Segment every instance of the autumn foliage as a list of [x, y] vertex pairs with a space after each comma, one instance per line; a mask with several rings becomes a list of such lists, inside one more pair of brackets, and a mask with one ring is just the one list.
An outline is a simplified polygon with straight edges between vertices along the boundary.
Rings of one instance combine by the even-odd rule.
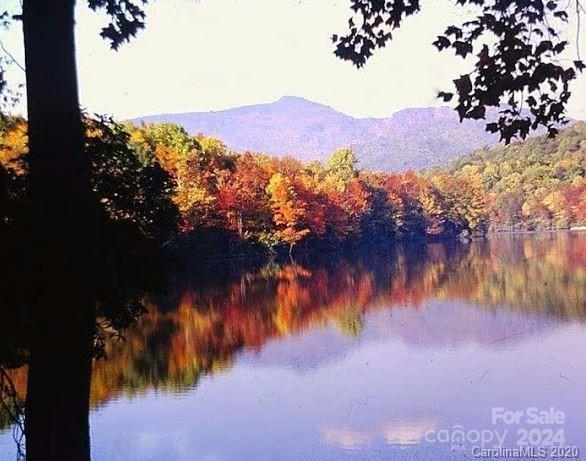
[[[94, 164], [93, 183], [101, 205], [112, 219], [133, 222], [145, 235], [204, 253], [239, 253], [254, 249], [291, 251], [298, 246], [316, 248], [346, 246], [362, 242], [483, 235], [488, 229], [535, 228], [565, 228], [586, 223], [586, 188], [584, 179], [585, 125], [578, 123], [564, 131], [554, 140], [537, 138], [492, 151], [482, 151], [458, 160], [450, 171], [386, 173], [359, 170], [354, 152], [347, 148], [338, 149], [324, 162], [302, 163], [292, 157], [278, 158], [259, 153], [230, 151], [221, 140], [203, 135], [192, 136], [178, 125], [167, 123], [122, 126], [111, 121], [87, 118], [86, 144]], [[26, 122], [18, 118], [6, 118], [0, 128], [0, 160], [6, 177], [26, 177]]]
[[482, 150], [456, 160], [452, 172], [455, 176], [465, 178], [483, 187], [487, 192], [490, 227], [494, 230], [562, 229], [586, 224], [586, 123], [579, 122], [564, 130], [554, 139], [549, 139], [544, 136], [533, 138], [504, 147], [488, 150]]
[[[484, 190], [462, 178], [454, 179], [458, 184], [450, 184], [447, 173], [435, 179], [419, 173], [389, 174], [364, 172], [358, 169], [355, 154], [347, 147], [334, 152], [327, 162], [304, 164], [292, 158], [274, 158], [261, 153], [231, 153], [220, 140], [201, 135], [191, 136], [176, 124], [126, 125], [132, 145], [146, 163], [158, 162], [169, 174], [175, 183], [174, 199], [181, 215], [181, 231], [184, 236], [197, 236], [198, 244], [212, 235], [221, 235], [224, 249], [244, 244], [276, 250], [280, 247], [291, 250], [296, 246], [327, 245], [356, 242], [368, 237], [382, 239], [433, 236], [459, 236], [462, 232], [482, 234], [486, 228]], [[455, 203], [459, 204], [457, 208], [449, 209]]]

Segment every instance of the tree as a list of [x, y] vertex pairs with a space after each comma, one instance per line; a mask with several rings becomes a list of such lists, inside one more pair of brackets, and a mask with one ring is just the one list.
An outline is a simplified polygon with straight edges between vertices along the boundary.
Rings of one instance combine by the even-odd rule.
[[[25, 56], [28, 121], [28, 143], [30, 154], [30, 195], [32, 208], [29, 241], [32, 258], [29, 267], [35, 268], [29, 274], [35, 295], [29, 301], [32, 322], [30, 363], [26, 407], [26, 438], [28, 459], [89, 459], [89, 434], [88, 423], [91, 362], [95, 329], [94, 237], [96, 205], [92, 197], [90, 179], [90, 161], [84, 148], [83, 133], [78, 94], [74, 37], [74, 0], [25, 0], [22, 4], [22, 14], [3, 12], [3, 23], [22, 18]], [[112, 21], [102, 33], [116, 47], [142, 27], [144, 15], [138, 6], [127, 0], [89, 0], [88, 5], [94, 9], [103, 8]]]
[[141, 161], [140, 154], [134, 150], [129, 135], [123, 126], [107, 118], [86, 118], [84, 119], [85, 137], [85, 149], [88, 154], [91, 165], [90, 183], [95, 201], [100, 203], [100, 211], [104, 211], [110, 221], [123, 221], [134, 225], [143, 237], [153, 240], [162, 245], [169, 241], [175, 235], [178, 218], [177, 206], [173, 202], [173, 179], [156, 159], [145, 165]]
[[391, 239], [399, 237], [398, 227], [397, 204], [391, 200], [385, 187], [388, 175], [381, 173], [375, 173], [361, 172], [360, 178], [368, 192], [368, 196], [370, 204], [366, 213], [362, 220], [363, 226], [363, 235], [370, 241], [387, 241]]
[[[461, 25], [450, 25], [433, 44], [439, 51], [450, 50], [463, 58], [473, 54], [475, 61], [472, 70], [453, 81], [457, 98], [456, 109], [461, 119], [483, 119], [489, 116], [488, 109], [494, 108], [499, 117], [487, 124], [487, 131], [498, 133], [508, 143], [515, 137], [525, 138], [531, 130], [545, 126], [550, 136], [556, 135], [558, 124], [566, 122], [565, 109], [571, 94], [569, 84], [585, 66], [578, 51], [576, 59], [570, 65], [559, 59], [569, 43], [561, 33], [569, 18], [568, 2], [560, 0], [458, 0], [457, 4], [464, 9], [474, 8], [472, 17]], [[394, 0], [386, 1], [364, 0], [351, 0], [351, 8], [355, 14], [349, 19], [349, 29], [345, 34], [333, 36], [336, 56], [362, 67], [378, 48], [386, 46], [407, 17], [418, 13], [421, 9], [420, 0]], [[577, 18], [578, 36], [580, 24], [579, 17], [584, 10], [580, 0], [571, 0]], [[437, 96], [448, 102], [454, 97], [454, 93], [441, 91]]]
[[464, 231], [465, 234], [482, 235], [486, 230], [488, 223], [488, 216], [486, 204], [486, 192], [479, 183], [464, 177], [459, 177], [449, 174], [441, 174], [432, 179], [440, 191], [446, 204], [447, 213], [447, 218], [451, 222], [457, 233]]
[[419, 193], [419, 200], [422, 206], [422, 210], [426, 226], [426, 234], [435, 236], [440, 235], [445, 232], [446, 216], [446, 207], [442, 195], [435, 188], [428, 184], [425, 184], [425, 186], [420, 188]]
[[357, 159], [355, 154], [350, 148], [343, 148], [334, 152], [328, 160], [325, 171], [325, 180], [327, 184], [340, 192], [343, 192], [352, 179], [356, 176], [356, 169]]
[[237, 158], [235, 167], [228, 177], [224, 184], [220, 186], [218, 193], [219, 208], [225, 219], [230, 230], [238, 233], [240, 237], [262, 240], [272, 224], [272, 213], [266, 191], [270, 178], [270, 174], [263, 166], [258, 156], [249, 153], [245, 153]]
[[583, 225], [586, 224], [586, 182], [584, 179], [581, 183], [570, 187], [564, 190], [565, 200], [568, 203], [573, 214], [574, 222], [579, 225]]
[[93, 278], [95, 205], [91, 198], [90, 163], [84, 147], [77, 83], [74, 42], [74, 0], [51, 1], [27, 0], [23, 2], [22, 15], [24, 38], [30, 160], [30, 189], [32, 209], [31, 243], [34, 255], [32, 281], [36, 295], [30, 302], [33, 326], [26, 407], [26, 438], [28, 459], [89, 459], [88, 397], [91, 375], [92, 342], [95, 330], [95, 304]]
[[371, 209], [370, 196], [369, 192], [366, 186], [360, 179], [356, 178], [351, 180], [346, 186], [343, 192], [332, 195], [332, 199], [336, 201], [337, 205], [343, 210], [345, 219], [344, 222], [345, 232], [345, 236], [352, 236], [360, 239], [362, 232], [363, 219]]
[[[82, 446], [87, 437], [84, 428], [87, 422], [87, 415], [83, 418], [85, 383], [89, 385], [85, 372], [76, 377], [73, 369], [63, 382], [50, 375], [50, 383], [38, 377], [39, 367], [60, 371], [73, 365], [62, 361], [78, 354], [60, 349], [64, 343], [85, 349], [89, 345], [89, 355], [82, 358], [91, 361], [92, 356], [99, 352], [104, 330], [96, 330], [96, 319], [112, 333], [126, 329], [142, 311], [141, 299], [143, 291], [152, 285], [156, 255], [155, 246], [164, 244], [175, 233], [176, 209], [171, 199], [172, 181], [158, 163], [143, 165], [129, 146], [128, 135], [121, 126], [107, 119], [85, 117], [83, 121], [85, 135], [83, 144], [91, 165], [90, 183], [92, 203], [96, 204], [92, 231], [95, 251], [93, 261], [94, 273], [98, 275], [93, 285], [94, 301], [91, 335], [76, 338], [84, 344], [61, 340], [58, 336], [76, 337], [79, 333], [69, 329], [81, 327], [77, 323], [61, 317], [60, 306], [44, 305], [47, 317], [55, 316], [60, 322], [47, 321], [53, 329], [52, 337], [42, 337], [49, 342], [42, 344], [47, 353], [42, 355], [31, 348], [37, 345], [39, 331], [45, 333], [38, 317], [29, 315], [30, 297], [30, 259], [22, 257], [31, 251], [27, 237], [30, 226], [30, 188], [25, 187], [30, 178], [30, 157], [24, 141], [16, 142], [26, 130], [26, 124], [19, 119], [6, 118], [4, 129], [0, 136], [0, 237], [3, 242], [11, 242], [10, 249], [2, 257], [11, 274], [3, 279], [2, 291], [6, 291], [6, 299], [0, 301], [3, 307], [12, 313], [15, 331], [23, 331], [23, 347], [30, 347], [35, 354], [37, 384], [48, 390], [58, 392], [55, 387], [64, 386], [69, 395], [57, 395], [58, 403], [65, 406], [80, 419], [72, 437], [80, 437], [72, 441]], [[58, 418], [52, 411], [51, 400], [45, 401], [42, 388], [33, 403], [27, 403], [27, 416], [32, 413], [34, 425], [42, 416]], [[28, 438], [38, 442], [40, 437], [29, 424], [26, 429]], [[42, 432], [58, 437], [60, 428], [50, 429], [41, 425]], [[73, 415], [66, 415], [67, 430], [71, 429]], [[39, 363], [39, 358], [46, 358], [50, 363]], [[84, 365], [74, 361], [73, 366]], [[62, 403], [68, 398], [70, 403]]]
[[273, 211], [273, 218], [277, 228], [276, 234], [281, 241], [289, 245], [289, 253], [291, 254], [294, 246], [304, 237], [309, 234], [309, 229], [302, 227], [301, 223], [306, 213], [304, 205], [297, 200], [297, 195], [289, 179], [280, 173], [275, 173], [271, 178], [267, 187], [267, 191], [271, 200]]
[[130, 133], [131, 147], [137, 151], [143, 163], [148, 164], [158, 161], [165, 170], [172, 174], [179, 187], [181, 187], [187, 173], [190, 161], [194, 159], [198, 162], [203, 156], [203, 150], [198, 141], [187, 133], [184, 128], [177, 124], [169, 123], [154, 124], [150, 123], [139, 126], [130, 123], [125, 126]]

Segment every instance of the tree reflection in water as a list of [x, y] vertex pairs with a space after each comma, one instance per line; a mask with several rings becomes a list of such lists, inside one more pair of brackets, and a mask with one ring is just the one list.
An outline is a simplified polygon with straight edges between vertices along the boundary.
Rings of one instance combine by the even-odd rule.
[[[447, 344], [468, 338], [489, 342], [496, 336], [505, 337], [511, 334], [506, 324], [496, 326], [504, 331], [488, 332], [481, 316], [496, 309], [505, 309], [538, 318], [582, 321], [586, 320], [586, 238], [579, 234], [566, 233], [523, 236], [500, 236], [471, 244], [452, 242], [400, 247], [383, 252], [366, 251], [325, 260], [274, 261], [251, 269], [225, 264], [172, 274], [164, 292], [152, 292], [141, 298], [148, 310], [125, 335], [125, 340], [108, 339], [105, 343], [106, 360], [94, 360], [89, 406], [94, 408], [118, 396], [143, 393], [150, 389], [174, 392], [193, 388], [201, 377], [230, 368], [238, 352], [245, 349], [258, 351], [271, 340], [329, 324], [333, 325], [351, 339], [360, 336], [365, 314], [372, 311], [393, 310], [397, 313], [396, 332], [419, 344], [430, 342]], [[400, 321], [402, 309], [424, 309], [429, 299], [467, 302], [468, 315], [464, 330], [450, 327], [454, 319], [439, 317], [436, 322], [443, 322], [432, 339], [424, 325]], [[20, 398], [25, 399], [26, 371], [15, 358], [27, 362], [27, 352], [24, 346], [13, 348], [12, 362], [2, 356]], [[9, 419], [6, 412], [0, 414], [0, 424], [9, 425]], [[134, 299], [143, 293], [135, 286]]]

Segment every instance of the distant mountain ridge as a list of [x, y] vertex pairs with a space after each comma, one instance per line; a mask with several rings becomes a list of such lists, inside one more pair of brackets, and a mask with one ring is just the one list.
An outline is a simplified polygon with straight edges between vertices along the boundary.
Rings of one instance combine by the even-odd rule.
[[230, 149], [238, 151], [255, 151], [278, 156], [290, 155], [304, 161], [324, 160], [335, 150], [341, 147], [350, 147], [356, 151], [361, 168], [390, 171], [426, 168], [433, 166], [447, 166], [453, 159], [482, 147], [498, 144], [498, 137], [485, 131], [484, 120], [459, 122], [456, 112], [449, 107], [429, 108], [415, 108], [402, 110], [387, 118], [355, 118], [335, 110], [331, 107], [294, 96], [284, 96], [276, 102], [239, 107], [220, 111], [154, 115], [137, 118], [134, 122], [172, 122], [181, 125], [191, 134], [201, 133], [222, 139]]

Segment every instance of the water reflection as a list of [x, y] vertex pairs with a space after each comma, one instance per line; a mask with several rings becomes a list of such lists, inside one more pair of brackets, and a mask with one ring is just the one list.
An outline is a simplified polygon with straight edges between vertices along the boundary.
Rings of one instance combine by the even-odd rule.
[[[95, 361], [91, 388], [93, 459], [236, 459], [387, 459], [391, 456], [408, 459], [461, 459], [449, 447], [424, 443], [425, 432], [457, 423], [475, 428], [490, 423], [490, 407], [562, 406], [568, 413], [586, 403], [579, 383], [586, 378], [579, 351], [586, 347], [586, 236], [570, 233], [496, 237], [475, 244], [439, 243], [342, 257], [327, 261], [272, 262], [252, 270], [229, 267], [175, 274], [166, 293], [148, 296], [148, 311], [122, 341], [107, 343], [107, 360]], [[576, 412], [567, 424], [568, 441], [575, 445], [586, 440], [586, 418]], [[17, 389], [24, 389], [25, 373], [19, 370], [13, 374]], [[7, 435], [0, 436], [0, 456], [8, 450]]]
[[[352, 347], [352, 339], [361, 337], [365, 315], [370, 312], [389, 311], [371, 339], [379, 340], [384, 336], [400, 336], [405, 343], [415, 347], [455, 347], [468, 343], [477, 343], [494, 348], [503, 347], [556, 325], [559, 319], [584, 320], [586, 315], [586, 239], [569, 234], [559, 235], [544, 234], [524, 238], [504, 236], [471, 245], [431, 244], [424, 248], [402, 248], [391, 254], [369, 254], [347, 259], [340, 258], [328, 264], [271, 263], [258, 270], [234, 275], [233, 280], [200, 285], [195, 273], [186, 281], [178, 281], [163, 310], [151, 300], [149, 312], [123, 343], [113, 342], [108, 347], [109, 360], [96, 362], [92, 390], [93, 401], [97, 404], [121, 392], [132, 394], [150, 388], [176, 390], [195, 386], [202, 375], [231, 368], [236, 352], [244, 349], [258, 350], [274, 339], [331, 324], [344, 335], [324, 341], [322, 331], [313, 343], [309, 337], [298, 359], [313, 361], [310, 368], [318, 361], [328, 360], [345, 347]], [[282, 363], [291, 363], [293, 357], [274, 357]], [[177, 300], [175, 306], [169, 306], [169, 299]]]

